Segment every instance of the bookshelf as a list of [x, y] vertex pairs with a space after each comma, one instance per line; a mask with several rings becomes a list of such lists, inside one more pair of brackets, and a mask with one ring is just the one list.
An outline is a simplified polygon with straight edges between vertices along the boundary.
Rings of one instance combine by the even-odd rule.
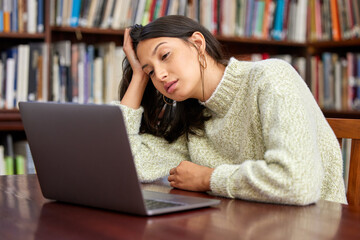
[[[216, 33], [215, 35], [222, 44], [228, 56], [244, 54], [262, 53], [265, 52], [271, 55], [284, 54], [303, 57], [306, 59], [306, 81], [309, 86], [311, 85], [311, 80], [309, 71], [310, 65], [309, 61], [312, 56], [328, 52], [336, 53], [341, 55], [349, 51], [360, 53], [360, 39], [358, 38], [335, 41], [327, 40], [318, 40], [314, 39], [302, 42], [291, 40], [274, 40], [245, 36], [235, 36], [235, 34], [222, 34]], [[51, 18], [55, 11], [51, 8], [57, 4], [57, 0], [43, 0], [44, 18], [44, 31], [40, 33], [28, 33], [4, 32], [0, 33], [0, 50], [4, 50], [20, 44], [27, 44], [31, 42], [43, 42], [49, 46], [54, 43], [59, 41], [68, 40], [72, 43], [76, 43], [97, 44], [105, 42], [114, 42], [117, 47], [122, 45], [124, 31], [123, 28], [117, 29], [93, 27], [81, 27], [57, 26]], [[0, 133], [4, 131], [9, 131], [22, 132], [23, 128], [18, 110], [9, 109], [0, 109]], [[326, 117], [356, 118], [360, 118], [360, 111], [350, 110], [323, 110]], [[47, 81], [50, 82], [52, 68], [50, 60], [48, 66], [48, 77]], [[200, 4], [201, 1], [189, 0], [185, 1], [193, 7], [195, 3]], [[46, 54], [49, 60], [51, 57], [51, 50]], [[180, 6], [183, 1], [179, 1]], [[51, 83], [48, 87], [51, 88]], [[313, 2], [309, 0], [308, 3]]]

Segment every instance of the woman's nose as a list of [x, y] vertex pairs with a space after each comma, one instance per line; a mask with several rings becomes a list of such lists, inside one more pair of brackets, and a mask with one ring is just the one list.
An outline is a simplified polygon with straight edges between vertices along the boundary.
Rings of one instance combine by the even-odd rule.
[[155, 71], [156, 78], [160, 81], [165, 81], [167, 79], [168, 75], [167, 71], [163, 68], [158, 68], [157, 71]]

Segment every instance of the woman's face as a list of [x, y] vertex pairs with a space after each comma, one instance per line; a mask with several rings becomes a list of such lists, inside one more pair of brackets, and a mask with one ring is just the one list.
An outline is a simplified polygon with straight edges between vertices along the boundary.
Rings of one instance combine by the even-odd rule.
[[163, 37], [158, 38], [149, 39], [139, 42], [137, 49], [137, 55], [144, 72], [150, 77], [154, 85], [158, 91], [167, 97], [176, 101], [182, 101], [191, 98], [202, 99], [201, 79], [200, 68], [198, 60], [198, 52], [196, 48], [189, 43], [177, 38]]

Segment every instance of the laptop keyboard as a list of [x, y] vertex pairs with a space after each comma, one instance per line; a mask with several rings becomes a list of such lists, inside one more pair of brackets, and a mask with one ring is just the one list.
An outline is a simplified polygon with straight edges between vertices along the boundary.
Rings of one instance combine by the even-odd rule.
[[145, 199], [145, 204], [147, 209], [150, 210], [164, 208], [177, 206], [181, 206], [185, 204], [176, 203], [172, 202], [159, 201], [157, 200]]

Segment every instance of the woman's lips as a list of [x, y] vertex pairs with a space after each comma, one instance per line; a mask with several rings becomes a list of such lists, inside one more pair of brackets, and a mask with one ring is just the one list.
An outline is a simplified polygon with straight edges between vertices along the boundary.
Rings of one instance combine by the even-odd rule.
[[164, 87], [166, 91], [166, 92], [170, 94], [174, 92], [177, 84], [178, 80], [176, 80], [165, 84]]

